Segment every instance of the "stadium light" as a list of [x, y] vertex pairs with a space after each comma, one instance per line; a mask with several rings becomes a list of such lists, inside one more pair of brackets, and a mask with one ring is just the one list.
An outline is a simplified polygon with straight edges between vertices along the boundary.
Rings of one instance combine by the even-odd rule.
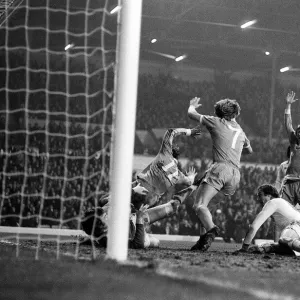
[[243, 29], [248, 27], [251, 26], [257, 22], [257, 20], [251, 20], [253, 21], [249, 21], [241, 25], [242, 30]]
[[265, 55], [269, 56], [271, 54], [269, 53], [271, 52], [267, 51], [266, 50]]
[[151, 41], [152, 44], [157, 42], [157, 39], [153, 38]]
[[175, 58], [176, 63], [177, 62], [178, 62], [186, 58], [188, 56], [184, 55], [182, 55]]
[[64, 49], [66, 51], [74, 47], [75, 46], [72, 42], [71, 44], [66, 45]]
[[280, 69], [281, 74], [282, 73], [290, 70], [291, 67], [289, 66], [287, 66]]
[[114, 14], [118, 12], [121, 8], [121, 6], [117, 6], [113, 8], [110, 12], [110, 14]]

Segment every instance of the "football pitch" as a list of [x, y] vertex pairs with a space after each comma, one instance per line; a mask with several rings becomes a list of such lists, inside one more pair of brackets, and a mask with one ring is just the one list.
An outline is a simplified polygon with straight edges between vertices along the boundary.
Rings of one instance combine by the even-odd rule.
[[52, 242], [41, 242], [40, 260], [35, 260], [35, 241], [21, 241], [19, 257], [16, 259], [16, 246], [2, 241], [0, 245], [0, 300], [23, 299], [54, 299], [79, 300], [90, 299], [109, 300], [120, 299], [124, 300], [189, 299], [206, 299], [210, 300], [223, 299], [299, 299], [300, 287], [298, 283], [300, 276], [300, 258], [289, 256], [249, 254], [235, 255], [234, 251], [239, 249], [240, 245], [231, 243], [215, 242], [207, 253], [190, 252], [191, 242], [180, 242], [162, 241], [160, 249], [136, 250], [129, 249], [128, 262], [121, 264], [105, 259], [105, 249], [96, 249], [97, 260], [91, 260], [91, 246], [80, 246], [79, 259], [75, 260], [69, 255], [75, 251], [75, 244], [66, 243], [61, 244], [59, 261], [56, 257], [57, 245]]

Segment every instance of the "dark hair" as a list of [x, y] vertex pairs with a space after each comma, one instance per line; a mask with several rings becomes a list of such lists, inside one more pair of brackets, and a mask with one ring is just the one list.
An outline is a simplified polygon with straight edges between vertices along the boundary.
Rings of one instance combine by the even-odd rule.
[[217, 102], [214, 107], [216, 116], [220, 118], [223, 118], [229, 121], [239, 115], [241, 110], [239, 105], [237, 101], [236, 100], [225, 98], [227, 99], [223, 99]]
[[279, 194], [277, 190], [274, 186], [268, 184], [264, 184], [264, 185], [259, 186], [257, 190], [257, 195], [259, 192], [263, 192], [265, 195], [269, 195], [273, 197], [274, 198], [278, 198], [279, 196]]
[[290, 158], [291, 148], [292, 147], [288, 146], [286, 154], [288, 159]]
[[102, 221], [100, 217], [104, 214], [104, 211], [102, 207], [97, 207], [88, 210], [85, 212], [83, 217], [81, 221], [81, 226], [85, 233], [92, 236], [96, 239], [100, 239], [106, 236], [107, 232], [107, 225]]
[[180, 150], [179, 146], [175, 144], [175, 145], [172, 146], [172, 154], [175, 159], [179, 159], [178, 158], [180, 154]]

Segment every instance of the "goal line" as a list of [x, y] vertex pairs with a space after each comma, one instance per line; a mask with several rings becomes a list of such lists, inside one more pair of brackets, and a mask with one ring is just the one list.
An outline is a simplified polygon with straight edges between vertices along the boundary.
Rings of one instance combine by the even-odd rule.
[[[0, 226], [0, 239], [13, 239], [17, 238], [24, 240], [34, 240], [38, 239], [45, 241], [54, 241], [58, 240], [63, 243], [71, 242], [75, 242], [80, 237], [86, 237], [88, 236], [84, 231], [80, 230], [69, 229], [51, 228], [40, 228], [18, 227]], [[150, 234], [161, 241], [184, 242], [196, 242], [199, 238], [199, 236], [179, 235], [155, 234]], [[216, 242], [223, 242], [223, 240], [220, 236], [215, 239]], [[260, 244], [263, 240], [259, 240]]]

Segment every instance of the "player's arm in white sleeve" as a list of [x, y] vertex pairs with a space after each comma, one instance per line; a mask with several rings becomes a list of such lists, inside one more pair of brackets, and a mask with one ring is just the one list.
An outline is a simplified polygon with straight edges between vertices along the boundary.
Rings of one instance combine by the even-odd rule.
[[253, 151], [252, 147], [248, 138], [246, 137], [242, 152], [242, 154], [252, 154], [253, 152]]
[[291, 104], [298, 100], [299, 99], [295, 99], [295, 92], [291, 91], [292, 92], [289, 92], [286, 98], [286, 105], [284, 117], [284, 122], [286, 130], [288, 134], [289, 140], [291, 136], [291, 135], [294, 131], [292, 124], [291, 109]]
[[272, 216], [277, 209], [277, 202], [272, 199], [265, 204], [262, 210], [256, 217], [252, 224], [251, 224], [243, 242], [242, 250], [248, 250], [249, 247], [258, 230], [270, 216]]

